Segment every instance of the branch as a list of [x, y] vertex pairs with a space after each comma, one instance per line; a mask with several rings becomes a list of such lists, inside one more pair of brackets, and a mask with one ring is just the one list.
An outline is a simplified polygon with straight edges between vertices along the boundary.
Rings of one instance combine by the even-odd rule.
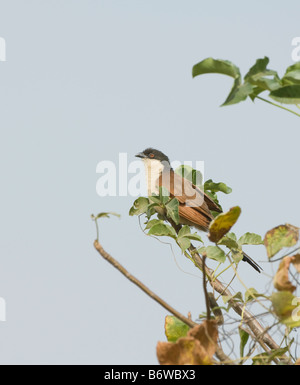
[[[137, 286], [149, 296], [153, 299], [168, 311], [190, 327], [192, 328], [198, 324], [186, 317], [179, 312], [167, 303], [147, 287], [139, 280], [131, 274], [115, 259], [108, 253], [104, 249], [97, 239], [94, 242], [94, 246], [101, 256], [119, 271], [129, 280]], [[224, 353], [220, 345], [216, 345], [216, 355], [218, 359], [226, 365], [233, 365], [230, 358]]]
[[[205, 298], [207, 313], [207, 319], [209, 322], [211, 314], [210, 313], [210, 301], [209, 296], [207, 291], [206, 282], [206, 276], [207, 275], [203, 274], [203, 287]], [[203, 254], [203, 258], [202, 260], [204, 268], [205, 270], [206, 268], [205, 262], [206, 258], [206, 254]]]
[[95, 240], [94, 245], [95, 248], [104, 259], [106, 260], [118, 270], [129, 280], [136, 285], [150, 297], [153, 299], [163, 307], [169, 312], [175, 316], [183, 322], [192, 328], [197, 325], [197, 324], [190, 319], [186, 317], [172, 307], [147, 287], [139, 280], [131, 274], [116, 260], [108, 253], [105, 251], [99, 241]]
[[[267, 331], [256, 319], [242, 304], [231, 299], [229, 302], [232, 308], [238, 315], [243, 317], [243, 322], [248, 325], [254, 335], [256, 340], [262, 347], [268, 353], [268, 348], [273, 349], [278, 349], [280, 348]], [[230, 290], [225, 286], [217, 279], [213, 279], [213, 270], [206, 267], [203, 262], [202, 258], [196, 250], [195, 246], [191, 246], [189, 250], [195, 263], [200, 269], [205, 271], [205, 275], [207, 276], [212, 287], [215, 290], [220, 294], [225, 296], [232, 297]], [[286, 356], [281, 360], [286, 363], [291, 364], [290, 359]]]
[[[237, 314], [242, 317], [244, 323], [248, 325], [255, 337], [256, 341], [260, 344], [264, 351], [269, 352], [271, 351], [268, 349], [280, 349], [279, 345], [275, 342], [268, 332], [244, 306], [233, 299], [228, 301], [228, 302]], [[218, 279], [214, 278], [213, 270], [208, 268], [205, 264], [205, 256], [201, 256], [192, 244], [189, 249], [190, 254], [195, 264], [204, 274], [203, 280], [204, 284], [204, 291], [206, 303], [207, 308], [209, 305], [209, 298], [207, 294], [206, 286], [205, 281], [206, 277], [207, 277], [213, 289], [217, 291], [220, 295], [224, 296], [233, 297], [228, 287], [223, 285]], [[177, 233], [181, 226], [176, 226], [173, 221], [168, 218], [168, 220]], [[291, 360], [287, 356], [283, 356], [282, 361], [283, 362], [291, 365]], [[275, 358], [274, 362], [278, 361]]]

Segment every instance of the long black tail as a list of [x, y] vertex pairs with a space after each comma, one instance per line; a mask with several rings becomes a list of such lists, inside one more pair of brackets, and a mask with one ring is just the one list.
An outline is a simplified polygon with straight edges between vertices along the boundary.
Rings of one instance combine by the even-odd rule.
[[242, 260], [246, 262], [252, 266], [257, 272], [261, 273], [261, 270], [263, 270], [255, 261], [244, 252], [243, 253], [243, 258]]

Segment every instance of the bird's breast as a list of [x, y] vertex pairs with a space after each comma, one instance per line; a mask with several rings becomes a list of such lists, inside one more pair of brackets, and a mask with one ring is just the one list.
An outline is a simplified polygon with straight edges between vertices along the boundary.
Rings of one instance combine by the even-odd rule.
[[154, 194], [157, 195], [159, 194], [159, 188], [158, 181], [161, 174], [164, 168], [161, 162], [157, 160], [151, 160], [147, 159], [144, 161], [145, 165], [146, 180], [147, 184], [148, 194], [150, 196]]

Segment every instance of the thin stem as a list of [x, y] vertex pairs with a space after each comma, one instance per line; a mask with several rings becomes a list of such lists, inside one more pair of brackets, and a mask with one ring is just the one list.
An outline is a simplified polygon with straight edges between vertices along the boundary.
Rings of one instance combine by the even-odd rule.
[[97, 238], [96, 238], [99, 243], [99, 228], [97, 219], [95, 219], [96, 230]]
[[212, 278], [213, 280], [215, 276], [216, 278], [216, 273], [220, 266], [221, 266], [221, 262], [219, 262], [217, 266], [214, 270], [212, 274]]
[[299, 117], [300, 117], [300, 114], [299, 114], [292, 110], [278, 104], [272, 102], [259, 96], [255, 97], [257, 98], [276, 107], [283, 109], [289, 112], [294, 114]]
[[297, 248], [291, 251], [284, 255], [279, 258], [267, 261], [270, 263], [273, 263], [279, 261], [288, 256], [295, 253], [300, 250], [300, 246], [297, 247]]
[[216, 279], [227, 270], [233, 265], [233, 262], [231, 262], [230, 265], [229, 265], [225, 268], [219, 273], [217, 274], [219, 275], [213, 276], [212, 280], [214, 281]]

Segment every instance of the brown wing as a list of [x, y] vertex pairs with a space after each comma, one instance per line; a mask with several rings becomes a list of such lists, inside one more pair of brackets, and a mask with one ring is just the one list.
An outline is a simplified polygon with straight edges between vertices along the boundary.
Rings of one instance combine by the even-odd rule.
[[212, 220], [211, 216], [200, 213], [198, 211], [191, 207], [187, 206], [185, 206], [180, 203], [179, 206], [179, 212], [180, 220], [181, 224], [185, 224], [196, 227], [198, 229], [202, 231], [206, 232], [209, 230], [209, 226]]
[[164, 170], [158, 181], [159, 186], [165, 187], [170, 193], [171, 197], [176, 197], [179, 202], [179, 215], [186, 220], [188, 224], [192, 224], [204, 231], [208, 231], [209, 224], [213, 218], [209, 208], [216, 211], [220, 211], [219, 207], [205, 194], [188, 180], [173, 172], [175, 171], [168, 169], [170, 170]]
[[[213, 211], [221, 213], [222, 211], [220, 207], [210, 198], [207, 194], [203, 193], [204, 195], [204, 199], [210, 210]], [[195, 188], [197, 188], [196, 185]]]

